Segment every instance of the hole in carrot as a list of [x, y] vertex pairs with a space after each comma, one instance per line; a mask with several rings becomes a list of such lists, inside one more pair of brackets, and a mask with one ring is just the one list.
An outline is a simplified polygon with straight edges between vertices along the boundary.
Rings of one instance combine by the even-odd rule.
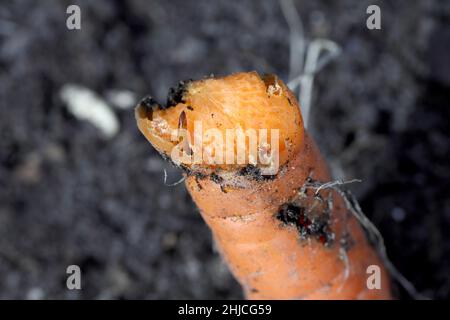
[[295, 226], [301, 239], [304, 240], [311, 238], [315, 239], [326, 246], [331, 246], [334, 239], [334, 234], [330, 228], [330, 215], [328, 209], [319, 208], [312, 210], [310, 206], [304, 206], [297, 201], [293, 202], [289, 202], [281, 206], [281, 207], [276, 215], [276, 218], [281, 221], [284, 226]]

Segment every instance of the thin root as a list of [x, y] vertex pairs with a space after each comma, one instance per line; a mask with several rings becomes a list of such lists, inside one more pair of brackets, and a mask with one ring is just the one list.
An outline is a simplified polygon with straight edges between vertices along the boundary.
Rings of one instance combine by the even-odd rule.
[[[401, 273], [393, 264], [388, 257], [383, 237], [379, 231], [375, 226], [366, 216], [363, 212], [357, 200], [349, 190], [342, 190], [340, 186], [356, 182], [360, 182], [362, 180], [355, 179], [347, 181], [341, 180], [337, 180], [323, 183], [309, 179], [300, 190], [302, 190], [310, 188], [315, 190], [317, 194], [320, 190], [331, 189], [335, 190], [344, 201], [347, 208], [355, 217], [367, 233], [370, 241], [375, 247], [381, 259], [392, 276], [408, 293], [411, 297], [417, 300], [428, 299], [427, 297], [418, 292], [412, 283], [404, 277]], [[345, 264], [346, 254], [342, 256], [342, 251], [345, 252], [345, 250], [340, 250], [342, 260], [342, 257]], [[346, 265], [347, 268], [348, 263]]]
[[168, 185], [167, 180], [168, 174], [167, 176], [167, 171], [168, 170], [164, 169], [164, 185], [167, 186], [171, 187], [176, 186], [182, 183], [186, 178], [186, 176], [184, 176], [179, 180], [173, 183], [169, 184]]

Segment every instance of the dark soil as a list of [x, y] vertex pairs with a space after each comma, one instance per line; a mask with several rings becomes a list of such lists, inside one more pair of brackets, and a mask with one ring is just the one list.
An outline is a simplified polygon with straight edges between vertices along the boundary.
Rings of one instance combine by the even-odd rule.
[[[168, 169], [168, 184], [178, 180], [181, 172], [163, 161], [138, 131], [132, 110], [115, 110], [121, 125], [119, 135], [106, 140], [94, 126], [71, 115], [58, 94], [65, 83], [79, 83], [103, 96], [111, 89], [129, 89], [140, 98], [150, 94], [158, 101], [165, 101], [168, 89], [184, 79], [252, 70], [262, 73], [275, 73], [285, 81], [289, 72], [289, 45], [288, 28], [277, 1], [161, 1], [43, 1], [2, 1], [0, 10], [0, 298], [242, 298], [241, 290], [215, 251], [210, 233], [182, 185], [165, 187], [163, 169]], [[309, 38], [325, 37], [337, 41], [343, 53], [316, 77], [310, 129], [338, 178], [359, 178], [364, 181], [353, 188], [364, 210], [384, 235], [388, 253], [397, 267], [422, 292], [432, 298], [450, 298], [450, 200], [448, 194], [450, 178], [450, 135], [449, 130], [450, 108], [450, 6], [448, 1], [426, 0], [375, 1], [382, 9], [382, 30], [367, 30], [365, 23], [367, 6], [374, 1], [296, 1]], [[76, 2], [82, 10], [82, 30], [69, 31], [66, 27], [66, 6]], [[65, 285], [67, 265], [78, 264], [82, 272], [82, 291], [68, 291]], [[408, 299], [408, 295], [400, 290], [400, 298]]]

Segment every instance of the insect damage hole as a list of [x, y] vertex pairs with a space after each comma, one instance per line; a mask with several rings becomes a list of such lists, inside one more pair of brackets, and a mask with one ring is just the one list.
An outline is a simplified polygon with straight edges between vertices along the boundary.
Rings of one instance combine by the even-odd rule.
[[283, 204], [276, 215], [276, 219], [282, 222], [282, 225], [287, 226], [293, 226], [296, 228], [301, 239], [304, 240], [311, 238], [315, 239], [326, 246], [331, 246], [334, 239], [334, 234], [331, 230], [330, 225], [330, 216], [328, 211], [311, 210], [311, 206], [310, 208], [301, 205], [295, 202]]

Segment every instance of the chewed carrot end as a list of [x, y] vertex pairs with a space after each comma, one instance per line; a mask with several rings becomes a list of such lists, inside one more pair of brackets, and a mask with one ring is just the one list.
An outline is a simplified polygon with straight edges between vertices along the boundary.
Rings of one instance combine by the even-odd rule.
[[168, 156], [178, 164], [197, 171], [221, 169], [232, 170], [245, 167], [250, 164], [259, 167], [282, 166], [299, 151], [298, 147], [303, 137], [302, 119], [295, 98], [283, 82], [273, 75], [260, 77], [256, 72], [234, 74], [220, 79], [213, 78], [182, 83], [164, 107], [150, 99], [145, 99], [137, 106], [136, 113], [139, 129], [159, 152]]

